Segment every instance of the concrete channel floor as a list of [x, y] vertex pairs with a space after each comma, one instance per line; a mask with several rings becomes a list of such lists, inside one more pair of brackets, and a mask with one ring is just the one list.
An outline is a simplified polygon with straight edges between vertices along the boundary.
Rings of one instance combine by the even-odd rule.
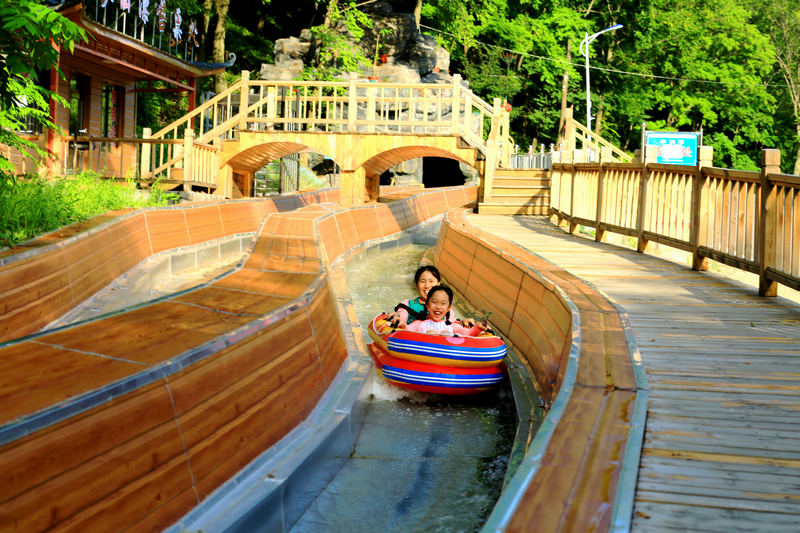
[[754, 288], [709, 272], [696, 272], [680, 264], [624, 248], [568, 234], [542, 217], [469, 214], [468, 220], [475, 226], [518, 244], [591, 283], [627, 312], [647, 373], [649, 396], [646, 430], [635, 496], [632, 531], [775, 532], [800, 530], [800, 306], [787, 298], [760, 298]]

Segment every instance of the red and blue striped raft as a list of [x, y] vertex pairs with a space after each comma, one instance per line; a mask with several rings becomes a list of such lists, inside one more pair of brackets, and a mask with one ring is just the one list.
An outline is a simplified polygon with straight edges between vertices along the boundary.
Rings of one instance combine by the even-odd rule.
[[374, 340], [369, 346], [379, 374], [389, 382], [404, 388], [429, 393], [456, 395], [474, 394], [488, 390], [500, 383], [503, 378], [502, 362], [506, 354], [506, 346], [499, 337], [486, 333], [476, 337], [437, 335], [393, 329], [383, 313], [372, 320], [368, 329], [370, 337]]

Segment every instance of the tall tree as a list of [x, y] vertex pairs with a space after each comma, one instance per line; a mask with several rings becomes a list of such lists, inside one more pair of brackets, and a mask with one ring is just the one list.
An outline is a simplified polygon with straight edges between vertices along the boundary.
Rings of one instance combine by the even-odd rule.
[[[213, 36], [213, 51], [212, 56], [214, 62], [221, 63], [225, 61], [225, 43], [227, 16], [230, 5], [230, 0], [213, 0], [214, 13], [216, 17], [216, 23]], [[227, 89], [227, 83], [224, 71], [214, 75], [214, 91], [218, 94]]]
[[796, 147], [794, 154], [793, 174], [800, 175], [800, 5], [794, 0], [773, 0], [768, 3], [755, 3], [760, 10], [765, 24], [761, 25], [768, 34], [774, 47], [776, 60], [783, 78], [787, 85], [786, 89], [791, 103], [796, 135], [793, 143]]
[[707, 143], [715, 146], [714, 160], [716, 165], [745, 169], [757, 169], [757, 151], [772, 143], [773, 121], [776, 100], [763, 83], [773, 69], [774, 51], [769, 41], [752, 23], [752, 12], [738, 0], [653, 0], [641, 14], [632, 29], [636, 46], [619, 50], [616, 59], [622, 70], [636, 70], [641, 77], [611, 73], [607, 76], [616, 83], [616, 90], [606, 98], [617, 118], [617, 127], [627, 124], [634, 135], [641, 122], [646, 121], [649, 129], [678, 129], [703, 130]]

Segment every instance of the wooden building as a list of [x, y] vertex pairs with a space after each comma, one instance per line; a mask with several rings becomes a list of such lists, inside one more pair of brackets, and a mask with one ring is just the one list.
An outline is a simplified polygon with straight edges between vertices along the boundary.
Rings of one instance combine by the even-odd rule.
[[[62, 132], [42, 130], [37, 123], [29, 123], [21, 134], [54, 156], [48, 160], [38, 160], [27, 157], [15, 150], [6, 151], [18, 174], [34, 172], [44, 175], [67, 175], [90, 169], [103, 176], [124, 178], [138, 176], [140, 143], [129, 142], [137, 138], [137, 92], [188, 92], [189, 111], [195, 107], [198, 78], [214, 75], [230, 64], [205, 64], [194, 61], [198, 45], [195, 21], [183, 20], [179, 9], [167, 13], [163, 2], [143, 0], [89, 0], [62, 3], [52, 8], [86, 30], [88, 41], [75, 44], [74, 52], [62, 49], [57, 66], [66, 78], [61, 77], [55, 67], [40, 75], [39, 82], [65, 99], [68, 107], [52, 102], [50, 110], [53, 122], [61, 128]], [[145, 126], [157, 128], [159, 124]]]

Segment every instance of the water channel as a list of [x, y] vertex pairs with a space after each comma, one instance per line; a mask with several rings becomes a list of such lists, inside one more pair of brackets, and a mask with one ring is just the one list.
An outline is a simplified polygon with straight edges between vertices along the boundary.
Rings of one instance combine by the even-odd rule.
[[[518, 457], [524, 446], [514, 446], [515, 441], [525, 442], [530, 436], [517, 434], [517, 413], [509, 385], [471, 397], [447, 397], [404, 390], [383, 381], [373, 369], [360, 396], [364, 399], [364, 420], [353, 451], [339, 471], [291, 528], [292, 533], [350, 531], [392, 531], [461, 532], [478, 531], [494, 508], [503, 486], [510, 457]], [[51, 325], [61, 326], [163, 298], [213, 279], [236, 265], [249, 246], [249, 235], [165, 253], [145, 262]], [[350, 295], [366, 338], [366, 326], [377, 313], [390, 310], [401, 300], [415, 295], [413, 275], [424, 253], [435, 244], [441, 222], [432, 222], [405, 233], [399, 238], [370, 247], [349, 260], [346, 271]], [[482, 316], [481, 310], [470, 309], [461, 297], [454, 302], [458, 316]]]
[[[510, 392], [506, 387], [471, 397], [447, 397], [406, 391], [385, 382], [373, 372], [366, 385], [366, 415], [352, 455], [339, 472], [291, 529], [293, 533], [331, 531], [424, 531], [459, 532], [479, 530], [492, 510], [500, 494], [516, 430], [516, 413]], [[347, 277], [350, 295], [365, 333], [367, 324], [378, 312], [390, 310], [398, 302], [415, 294], [413, 275], [425, 251], [435, 244], [440, 224], [430, 224], [397, 240], [374, 246], [350, 260], [347, 266]], [[469, 309], [462, 300], [457, 310], [461, 316], [476, 316], [480, 311]]]

